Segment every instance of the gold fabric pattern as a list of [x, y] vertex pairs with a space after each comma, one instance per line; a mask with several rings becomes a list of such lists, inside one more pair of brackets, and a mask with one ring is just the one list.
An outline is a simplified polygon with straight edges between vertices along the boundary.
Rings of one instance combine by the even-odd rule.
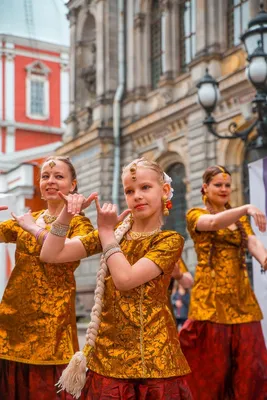
[[[100, 326], [95, 348], [88, 356], [88, 368], [102, 375], [120, 378], [161, 378], [184, 375], [190, 372], [189, 367], [180, 347], [177, 331], [169, 305], [168, 288], [174, 264], [181, 256], [184, 240], [178, 233], [169, 231], [162, 231], [150, 237], [139, 240], [128, 240], [124, 238], [121, 243], [121, 248], [129, 263], [133, 265], [142, 257], [148, 258], [157, 264], [163, 272], [156, 278], [134, 289], [122, 292], [116, 289], [110, 275], [106, 277], [105, 291]], [[80, 239], [86, 248], [88, 256], [99, 250], [99, 240], [95, 231]]]
[[[193, 240], [198, 260], [194, 281], [194, 286], [192, 290], [189, 314], [189, 318], [196, 320], [207, 320], [218, 323], [229, 324], [243, 323], [261, 320], [263, 316], [255, 296], [251, 288], [249, 280], [245, 275], [244, 271], [241, 267], [240, 246], [241, 242], [241, 234], [239, 230], [222, 229], [215, 232], [197, 232], [196, 227], [198, 219], [201, 215], [210, 213], [207, 210], [199, 208], [193, 208], [187, 212], [187, 224], [188, 230]], [[248, 235], [254, 234], [246, 215], [240, 219]], [[211, 246], [211, 237], [215, 244], [214, 254], [212, 261], [213, 274], [208, 264], [209, 254]]]
[[[74, 352], [78, 350], [75, 310], [75, 283], [74, 272], [80, 262], [60, 264], [47, 264], [40, 262], [39, 257], [41, 246], [32, 235], [20, 228], [16, 221], [8, 220], [0, 224], [0, 236], [6, 243], [11, 242], [16, 243], [15, 265], [4, 293], [0, 307], [0, 358], [20, 362], [34, 364], [64, 364], [68, 363]], [[71, 222], [67, 238], [83, 235], [90, 232], [93, 228], [88, 218], [81, 216], [75, 216]], [[35, 220], [42, 214], [44, 210], [33, 214]]]

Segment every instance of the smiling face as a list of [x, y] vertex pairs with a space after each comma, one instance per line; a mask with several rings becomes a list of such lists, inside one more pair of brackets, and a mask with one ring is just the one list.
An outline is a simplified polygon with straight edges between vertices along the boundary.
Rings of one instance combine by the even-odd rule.
[[58, 194], [58, 190], [59, 191], [66, 195], [74, 190], [77, 181], [72, 179], [72, 175], [69, 166], [64, 162], [59, 160], [55, 160], [54, 162], [49, 161], [45, 162], [41, 170], [40, 185], [40, 189], [42, 197], [47, 201], [62, 201]]
[[225, 204], [229, 202], [232, 189], [231, 188], [231, 176], [225, 173], [220, 173], [215, 175], [208, 184], [204, 183], [203, 187], [208, 200], [213, 207], [218, 210], [224, 209]]
[[135, 179], [133, 179], [133, 175], [128, 169], [123, 175], [123, 184], [126, 201], [128, 206], [132, 211], [134, 221], [141, 219], [154, 218], [157, 223], [162, 220], [162, 212], [163, 208], [162, 203], [162, 199], [163, 195], [168, 195], [170, 188], [168, 184], [161, 182], [159, 174], [155, 171], [146, 167], [143, 167], [138, 165], [135, 174]]

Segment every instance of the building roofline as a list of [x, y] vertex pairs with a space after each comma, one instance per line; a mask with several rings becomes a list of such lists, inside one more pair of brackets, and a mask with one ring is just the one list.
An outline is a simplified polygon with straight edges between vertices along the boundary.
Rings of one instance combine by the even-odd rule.
[[51, 51], [57, 53], [62, 53], [66, 52], [68, 53], [70, 48], [69, 46], [53, 43], [35, 39], [33, 39], [21, 36], [17, 36], [9, 34], [1, 33], [0, 31], [0, 41], [4, 41], [9, 43], [13, 43], [19, 45], [35, 49], [36, 48], [40, 48], [43, 52], [44, 50]]

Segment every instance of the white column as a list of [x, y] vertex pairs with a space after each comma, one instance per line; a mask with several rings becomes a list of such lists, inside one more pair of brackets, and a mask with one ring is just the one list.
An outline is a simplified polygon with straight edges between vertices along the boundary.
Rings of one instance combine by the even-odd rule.
[[105, 1], [101, 0], [96, 3], [95, 7], [95, 11], [94, 15], [96, 20], [96, 67], [97, 65], [96, 74], [96, 93], [97, 99], [101, 100], [104, 95], [105, 91], [105, 40], [104, 42], [105, 36]]
[[14, 125], [8, 125], [6, 131], [6, 140], [5, 153], [11, 153], [15, 152], [15, 130], [16, 132]]
[[161, 36], [162, 42], [162, 75], [165, 75], [166, 78], [171, 78], [173, 73], [172, 68], [172, 57], [173, 59], [172, 50], [172, 13], [172, 9], [173, 5], [171, 0], [161, 0], [162, 16], [162, 38]]
[[5, 53], [6, 57], [5, 62], [5, 119], [8, 124], [6, 131], [6, 144], [5, 153], [13, 153], [15, 150], [15, 129], [14, 125], [15, 121], [15, 80], [14, 45], [13, 43], [5, 43]]
[[64, 122], [67, 118], [69, 115], [69, 70], [68, 63], [69, 59], [68, 54], [62, 52], [61, 57], [61, 61], [60, 82], [60, 115], [61, 127], [65, 127], [65, 123]]
[[139, 13], [135, 15], [134, 23], [135, 31], [135, 80], [136, 84], [137, 94], [142, 94], [145, 85], [144, 80], [145, 70], [147, 67], [147, 63], [149, 62], [149, 58], [148, 54], [145, 50], [146, 44], [144, 32], [145, 24], [145, 14]]
[[127, 0], [127, 47], [126, 45], [127, 53], [127, 91], [131, 93], [134, 89], [135, 83], [135, 63], [134, 40], [134, 2], [131, 0]]
[[70, 55], [69, 66], [70, 70], [69, 75], [70, 82], [69, 91], [70, 111], [70, 113], [75, 112], [75, 102], [76, 98], [75, 93], [76, 84], [75, 80], [76, 74], [76, 68], [75, 70], [76, 65], [75, 61], [76, 57], [76, 10], [74, 9], [69, 11], [68, 18], [70, 22]]
[[6, 48], [5, 55], [6, 53], [5, 68], [5, 119], [13, 123], [15, 119], [15, 74], [14, 55], [13, 50], [15, 45], [10, 43], [6, 43]]

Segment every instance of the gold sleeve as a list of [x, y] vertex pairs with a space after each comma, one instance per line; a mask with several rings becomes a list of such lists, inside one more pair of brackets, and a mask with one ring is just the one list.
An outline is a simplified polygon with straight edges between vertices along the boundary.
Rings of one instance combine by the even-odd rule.
[[241, 221], [243, 226], [245, 230], [247, 235], [249, 236], [250, 235], [255, 235], [255, 234], [252, 228], [248, 218], [247, 216], [244, 216], [240, 218], [240, 222]]
[[179, 268], [181, 273], [189, 272], [188, 271], [188, 269], [182, 257], [179, 259]]
[[94, 230], [89, 233], [79, 238], [81, 241], [86, 251], [88, 257], [98, 253], [100, 253], [102, 252], [102, 248], [98, 233], [98, 230]]
[[91, 222], [88, 218], [84, 216], [78, 215], [73, 218], [71, 222], [70, 231], [68, 237], [71, 238], [79, 236], [84, 236], [88, 234], [90, 232], [94, 230], [94, 228]]
[[150, 250], [143, 256], [149, 259], [155, 263], [164, 273], [172, 273], [175, 263], [181, 256], [184, 244], [184, 238], [176, 232], [167, 231], [163, 231], [159, 236], [158, 234], [153, 242]]
[[17, 222], [11, 219], [0, 223], [0, 236], [2, 240], [6, 243], [16, 243], [18, 235], [19, 230], [21, 229]]
[[200, 208], [192, 208], [187, 212], [186, 217], [187, 224], [187, 228], [191, 237], [193, 237], [196, 233], [196, 228], [197, 222], [200, 216], [208, 213], [209, 212], [205, 210]]

